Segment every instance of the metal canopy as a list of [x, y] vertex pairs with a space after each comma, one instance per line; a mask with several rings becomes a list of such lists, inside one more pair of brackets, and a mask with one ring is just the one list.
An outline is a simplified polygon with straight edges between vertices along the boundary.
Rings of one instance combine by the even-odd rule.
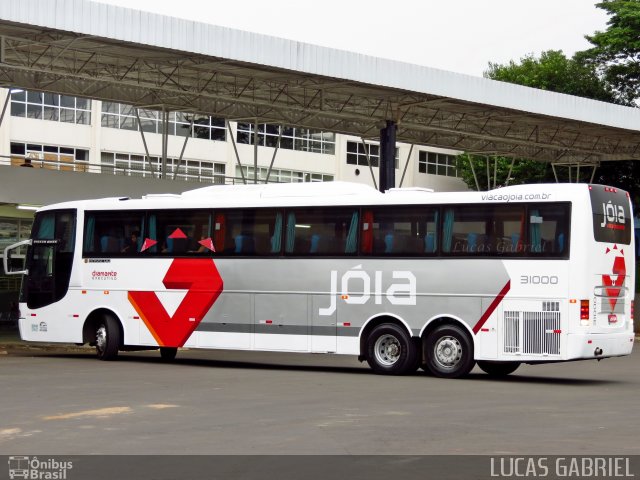
[[[201, 113], [232, 120], [284, 124], [378, 139], [380, 129], [388, 119], [398, 122], [397, 141], [441, 147], [488, 155], [503, 155], [556, 163], [596, 163], [606, 160], [640, 159], [640, 114], [634, 109], [537, 90], [278, 39], [79, 0], [9, 0], [0, 7], [0, 86], [53, 92], [155, 108]], [[226, 36], [225, 45], [214, 51], [230, 51], [226, 56], [213, 55], [198, 42], [187, 50], [191, 37], [182, 31], [178, 42], [171, 38], [186, 27], [198, 30], [213, 29], [218, 38]], [[127, 29], [138, 29], [141, 24], [161, 38], [165, 26], [168, 38], [154, 43], [128, 35]], [[255, 50], [234, 52], [229, 46], [240, 36], [252, 36], [240, 46], [254, 45]], [[323, 65], [309, 67], [305, 49], [317, 49], [315, 58]], [[379, 80], [403, 76], [415, 70], [416, 76], [405, 83]], [[427, 73], [432, 83], [420, 88], [402, 88], [420, 81]], [[337, 64], [362, 60], [362, 69], [355, 65], [331, 67], [332, 57]], [[88, 18], [89, 27], [69, 29], [68, 25], [79, 25], [78, 18]], [[287, 57], [285, 63], [272, 59], [278, 55]], [[301, 64], [298, 69], [280, 67]], [[336, 72], [333, 76], [313, 71]], [[69, 22], [60, 17], [78, 17]], [[99, 14], [104, 12], [105, 29]]]

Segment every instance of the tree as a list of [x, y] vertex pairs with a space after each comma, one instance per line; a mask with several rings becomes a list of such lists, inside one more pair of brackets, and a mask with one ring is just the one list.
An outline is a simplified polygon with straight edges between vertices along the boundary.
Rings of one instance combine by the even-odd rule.
[[600, 79], [593, 64], [587, 64], [576, 58], [567, 58], [562, 51], [550, 50], [542, 53], [539, 59], [532, 55], [528, 55], [520, 59], [519, 64], [511, 60], [506, 66], [489, 62], [489, 68], [483, 75], [488, 78], [535, 88], [578, 96], [609, 102], [614, 102], [616, 98], [614, 92], [608, 84]]
[[487, 157], [464, 153], [458, 157], [458, 170], [461, 177], [470, 188], [476, 189], [476, 177], [481, 190], [488, 189], [490, 184], [493, 188], [494, 177], [498, 186], [507, 184], [507, 176], [509, 175], [508, 185], [514, 185], [530, 183], [556, 182], [550, 164], [524, 159], [517, 159], [512, 163], [512, 159], [500, 156], [496, 157], [488, 157], [489, 165], [489, 182], [487, 178]]
[[575, 58], [582, 63], [595, 67], [602, 77], [614, 90], [619, 104], [634, 105], [640, 97], [640, 0], [603, 0], [595, 6], [606, 11], [609, 16], [608, 27], [606, 31], [598, 31], [585, 38], [593, 45], [592, 49], [577, 53]]
[[[611, 102], [615, 100], [615, 94], [608, 84], [599, 78], [594, 65], [585, 63], [575, 58], [567, 58], [562, 51], [550, 50], [542, 53], [538, 59], [533, 55], [524, 56], [519, 62], [511, 61], [505, 65], [489, 62], [489, 68], [483, 75], [488, 78], [535, 88]], [[526, 159], [515, 159], [508, 184], [555, 182], [555, 177], [550, 165]], [[473, 161], [480, 189], [488, 188], [486, 162], [484, 157], [472, 156], [465, 154], [459, 159], [459, 171], [462, 178], [469, 187], [475, 189], [476, 184], [469, 160]], [[505, 157], [497, 157], [497, 184], [505, 186], [512, 160]], [[493, 185], [493, 157], [490, 162], [490, 175]], [[584, 170], [581, 174], [589, 181]]]

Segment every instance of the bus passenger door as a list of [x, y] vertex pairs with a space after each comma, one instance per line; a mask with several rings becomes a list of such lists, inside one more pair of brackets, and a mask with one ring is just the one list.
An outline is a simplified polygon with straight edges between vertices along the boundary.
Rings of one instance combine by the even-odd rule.
[[310, 295], [311, 313], [311, 351], [319, 353], [335, 353], [337, 350], [337, 323], [336, 308], [329, 314], [330, 309], [326, 309], [328, 298], [326, 295]]

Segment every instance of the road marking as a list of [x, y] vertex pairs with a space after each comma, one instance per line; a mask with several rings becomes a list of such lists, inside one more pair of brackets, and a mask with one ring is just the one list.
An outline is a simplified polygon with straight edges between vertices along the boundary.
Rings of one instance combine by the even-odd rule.
[[152, 409], [160, 410], [170, 408], [174, 408], [178, 407], [178, 405], [168, 404], [150, 404], [145, 406]]
[[76, 412], [51, 416], [41, 417], [45, 420], [62, 420], [75, 418], [82, 417], [106, 417], [119, 414], [131, 413], [131, 407], [108, 407], [106, 408]]

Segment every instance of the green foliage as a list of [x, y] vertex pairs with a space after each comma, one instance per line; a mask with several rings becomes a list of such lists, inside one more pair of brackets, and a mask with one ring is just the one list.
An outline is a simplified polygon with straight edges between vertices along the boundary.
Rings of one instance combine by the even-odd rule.
[[[599, 100], [612, 102], [615, 98], [612, 90], [598, 76], [594, 67], [566, 57], [561, 51], [550, 50], [542, 53], [538, 59], [532, 55], [525, 56], [518, 62], [511, 61], [505, 65], [490, 63], [489, 68], [484, 75], [488, 78], [556, 92], [586, 97]], [[515, 159], [509, 185], [532, 183], [556, 182], [550, 165], [527, 159]], [[488, 189], [486, 162], [485, 158], [465, 154], [460, 156], [458, 170], [462, 178], [470, 188], [476, 189], [476, 183], [468, 158], [473, 159], [480, 190]], [[511, 158], [497, 157], [497, 185], [506, 185], [511, 162]], [[492, 156], [490, 160], [490, 177], [492, 186], [494, 175], [494, 161]], [[589, 181], [588, 172], [584, 171], [582, 180]]]
[[[480, 190], [487, 190], [490, 184], [493, 189], [495, 172], [496, 186], [503, 186], [507, 184], [507, 176], [511, 167], [512, 159], [505, 157], [489, 157], [489, 183], [487, 180], [487, 157], [468, 154], [463, 154], [458, 157], [458, 171], [465, 183], [472, 189], [476, 189], [476, 185], [473, 170], [478, 180]], [[515, 159], [508, 184], [513, 185], [529, 183], [536, 183], [555, 182], [552, 169], [550, 165], [532, 160], [520, 159]], [[473, 162], [473, 169], [471, 167], [471, 162]]]
[[578, 53], [575, 58], [579, 61], [595, 67], [602, 75], [605, 81], [613, 87], [619, 103], [633, 105], [640, 97], [640, 0], [603, 0], [595, 6], [606, 11], [609, 16], [607, 31], [597, 31], [592, 36], [585, 36], [593, 46], [591, 49]]
[[[576, 53], [573, 58], [567, 58], [562, 51], [554, 50], [542, 52], [539, 58], [529, 55], [504, 65], [491, 63], [484, 76], [492, 79], [540, 89], [584, 97], [602, 101], [630, 105], [635, 105], [640, 97], [640, 0], [602, 0], [596, 6], [606, 11], [609, 17], [607, 30], [586, 37], [594, 47], [586, 51]], [[594, 182], [626, 189], [635, 197], [640, 197], [640, 162], [634, 161], [603, 162], [596, 172]], [[516, 159], [509, 184], [555, 182], [551, 166], [528, 160]], [[468, 161], [468, 155], [464, 154], [460, 159], [458, 170], [469, 187], [476, 190], [476, 183]], [[487, 189], [486, 163], [483, 157], [473, 157], [480, 189]], [[499, 156], [497, 184], [505, 184], [511, 160]], [[560, 167], [556, 167], [560, 181], [568, 181], [568, 174]], [[581, 181], [589, 182], [591, 174], [590, 168], [581, 171]], [[493, 182], [493, 167], [490, 175]]]
[[613, 161], [609, 162], [603, 162], [598, 169], [594, 179], [594, 183], [613, 186], [625, 190], [635, 196], [640, 196], [640, 161]]
[[566, 57], [562, 51], [550, 50], [541, 54], [539, 59], [532, 55], [528, 55], [520, 59], [519, 64], [512, 60], [506, 66], [489, 62], [489, 68], [483, 75], [488, 78], [535, 88], [584, 97], [609, 102], [614, 102], [615, 98], [613, 91], [607, 84], [600, 79], [593, 64], [586, 64], [578, 60]]

